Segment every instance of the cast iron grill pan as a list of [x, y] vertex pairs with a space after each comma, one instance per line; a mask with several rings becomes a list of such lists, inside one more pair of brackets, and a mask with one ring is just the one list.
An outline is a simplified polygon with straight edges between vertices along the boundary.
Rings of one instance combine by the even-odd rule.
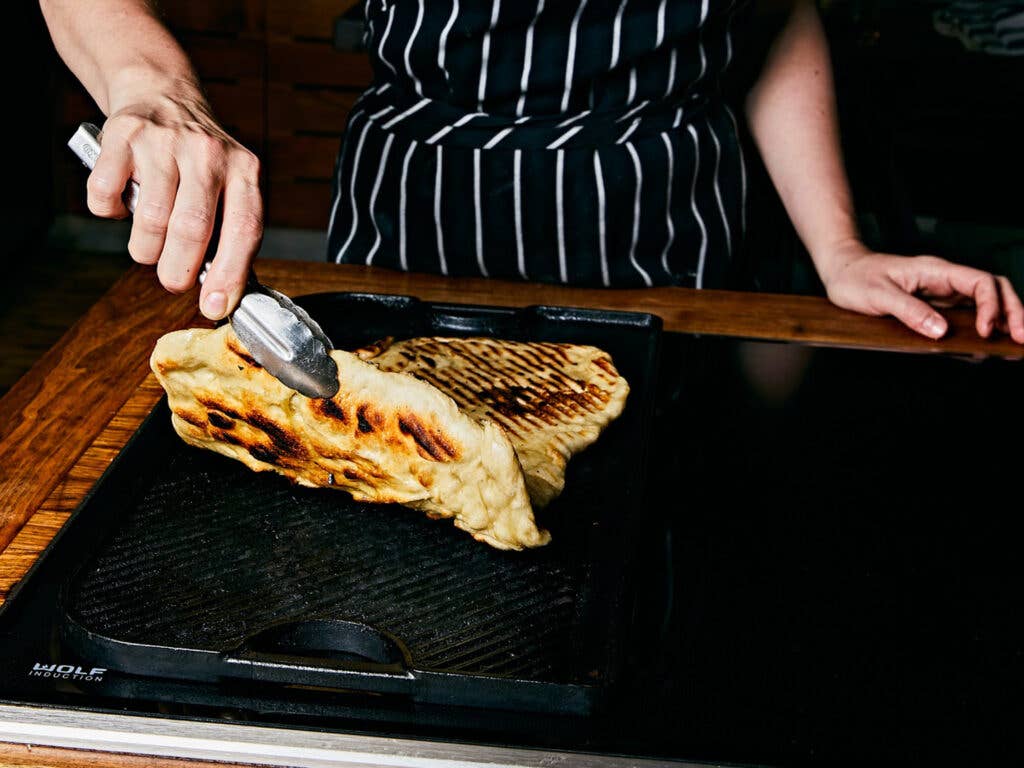
[[236, 461], [185, 445], [173, 432], [166, 400], [162, 400], [133, 440], [103, 481], [121, 492], [95, 494], [88, 503], [108, 504], [109, 536], [64, 589], [64, 635], [88, 657], [122, 672], [200, 680], [241, 679], [408, 696], [417, 701], [585, 714], [597, 706], [616, 676], [629, 617], [628, 564], [633, 534], [641, 524], [638, 510], [660, 325], [653, 316], [537, 307], [517, 310], [430, 304], [407, 298], [362, 294], [317, 294], [301, 301], [340, 348], [353, 348], [387, 335], [487, 335], [504, 338], [593, 344], [607, 350], [632, 387], [626, 409], [593, 446], [570, 462], [565, 493], [537, 518], [554, 536], [550, 546], [527, 552], [502, 552], [477, 542], [447, 521], [433, 521], [403, 506], [356, 503], [345, 492], [299, 487], [272, 473], [253, 473]]

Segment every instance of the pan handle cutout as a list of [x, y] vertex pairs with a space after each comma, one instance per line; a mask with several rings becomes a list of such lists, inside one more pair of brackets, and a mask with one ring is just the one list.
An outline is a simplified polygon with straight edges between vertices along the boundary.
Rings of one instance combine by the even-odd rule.
[[274, 625], [249, 638], [243, 646], [243, 653], [248, 656], [268, 655], [298, 657], [326, 662], [333, 662], [332, 666], [349, 663], [356, 667], [364, 668], [368, 665], [392, 668], [404, 666], [406, 659], [405, 650], [399, 641], [387, 633], [361, 623], [339, 620], [304, 620]]

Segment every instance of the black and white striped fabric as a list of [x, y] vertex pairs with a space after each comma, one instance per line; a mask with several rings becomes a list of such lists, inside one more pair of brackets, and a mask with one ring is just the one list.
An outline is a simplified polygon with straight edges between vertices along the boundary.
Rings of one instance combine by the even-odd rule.
[[959, 39], [968, 50], [999, 56], [1024, 56], [1024, 0], [954, 0], [933, 12], [933, 23], [936, 30], [942, 34]]
[[367, 0], [366, 39], [376, 78], [352, 111], [338, 157], [328, 239], [329, 259], [416, 271], [619, 287], [673, 284], [709, 287], [721, 284], [744, 228], [746, 180], [735, 115], [720, 98], [719, 81], [733, 57], [748, 0]]

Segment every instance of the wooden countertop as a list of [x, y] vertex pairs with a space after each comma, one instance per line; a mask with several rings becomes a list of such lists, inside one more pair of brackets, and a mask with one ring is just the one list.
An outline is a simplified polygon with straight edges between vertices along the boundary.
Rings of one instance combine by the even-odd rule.
[[[171, 297], [158, 285], [152, 268], [133, 266], [0, 401], [0, 605], [52, 538], [163, 393], [149, 372], [147, 360], [157, 338], [168, 331], [208, 323], [197, 313], [195, 292]], [[454, 279], [345, 265], [265, 260], [257, 265], [261, 280], [292, 296], [336, 290], [408, 295], [431, 301], [509, 306], [548, 304], [645, 312], [659, 315], [668, 331], [909, 352], [1024, 358], [1024, 349], [1005, 337], [986, 341], [975, 335], [971, 309], [947, 310], [951, 332], [939, 343], [923, 338], [890, 318], [871, 318], [839, 310], [823, 298], [671, 288], [628, 290], [581, 289], [480, 279]], [[73, 753], [63, 756], [44, 751], [37, 761], [20, 747], [1, 747], [0, 765], [73, 765], [100, 764]], [[118, 765], [154, 764], [149, 758], [137, 763], [118, 757]]]

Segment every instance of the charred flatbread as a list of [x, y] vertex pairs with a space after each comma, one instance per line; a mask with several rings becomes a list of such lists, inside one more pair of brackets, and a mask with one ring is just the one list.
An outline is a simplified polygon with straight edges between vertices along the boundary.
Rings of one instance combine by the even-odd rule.
[[187, 443], [237, 459], [256, 471], [274, 471], [302, 485], [342, 489], [359, 501], [403, 504], [438, 518], [452, 518], [456, 526], [494, 547], [513, 550], [547, 544], [551, 536], [536, 525], [520, 462], [504, 428], [491, 420], [464, 413], [452, 398], [429, 383], [404, 373], [387, 371], [348, 352], [335, 350], [330, 353], [338, 365], [340, 390], [332, 399], [310, 399], [284, 385], [255, 362], [226, 324], [215, 330], [191, 329], [167, 334], [157, 342], [150, 365], [168, 395], [174, 429]]

